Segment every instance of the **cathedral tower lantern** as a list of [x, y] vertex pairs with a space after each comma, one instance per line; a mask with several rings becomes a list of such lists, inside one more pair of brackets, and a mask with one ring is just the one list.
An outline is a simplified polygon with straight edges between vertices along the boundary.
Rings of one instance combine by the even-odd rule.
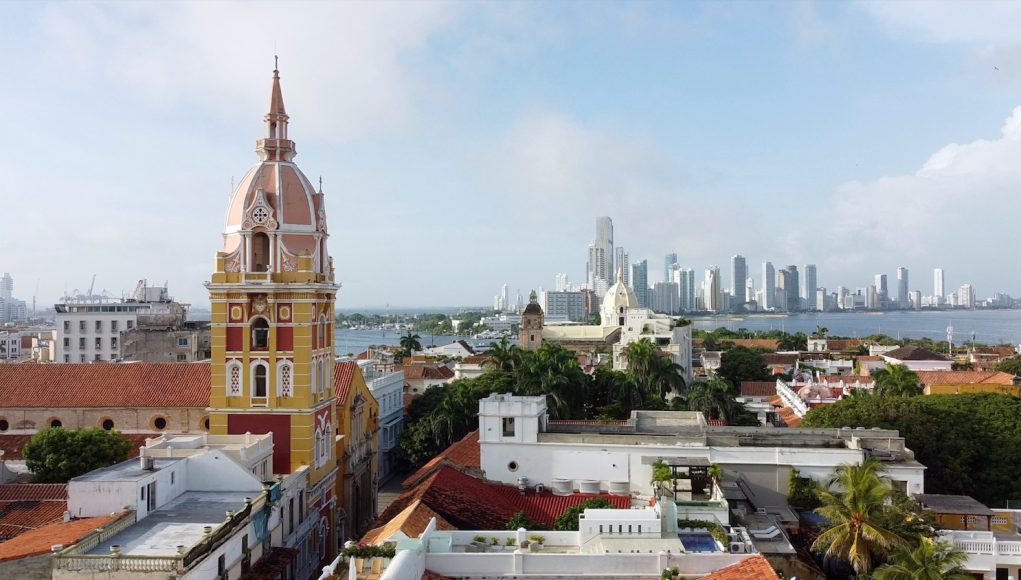
[[308, 513], [318, 511], [324, 523], [318, 545], [334, 546], [336, 459], [335, 440], [337, 425], [333, 379], [333, 329], [335, 296], [338, 288], [327, 248], [328, 237], [323, 192], [317, 191], [293, 161], [297, 151], [289, 135], [278, 70], [274, 70], [264, 136], [256, 141], [258, 161], [238, 183], [229, 202], [223, 234], [224, 246], [217, 254], [211, 281], [206, 284], [211, 299], [212, 369], [209, 426], [212, 434], [274, 433], [273, 474], [290, 474], [306, 466], [308, 470]]

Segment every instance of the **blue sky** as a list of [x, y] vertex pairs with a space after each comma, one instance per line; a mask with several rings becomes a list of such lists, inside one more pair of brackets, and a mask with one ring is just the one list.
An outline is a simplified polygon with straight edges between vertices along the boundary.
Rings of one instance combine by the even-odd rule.
[[697, 272], [741, 252], [757, 277], [760, 262], [819, 264], [819, 285], [859, 287], [903, 264], [912, 271], [912, 288], [931, 293], [931, 269], [943, 265], [950, 289], [971, 281], [982, 298], [997, 290], [1021, 295], [1015, 262], [1021, 169], [1021, 45], [1021, 3], [905, 2], [889, 3], [788, 2], [634, 3], [0, 3], [0, 46], [4, 59], [5, 156], [0, 157], [0, 198], [7, 215], [0, 240], [0, 268], [16, 277], [15, 295], [30, 300], [37, 278], [41, 304], [97, 278], [96, 286], [117, 296], [143, 277], [169, 283], [175, 296], [204, 307], [204, 288], [220, 238], [231, 182], [255, 161], [253, 149], [268, 99], [272, 54], [280, 53], [284, 94], [303, 171], [324, 180], [342, 307], [487, 304], [504, 281], [516, 290], [552, 286], [557, 271], [581, 282], [596, 215], [613, 216], [617, 240], [636, 259], [648, 258], [653, 281], [668, 250]]

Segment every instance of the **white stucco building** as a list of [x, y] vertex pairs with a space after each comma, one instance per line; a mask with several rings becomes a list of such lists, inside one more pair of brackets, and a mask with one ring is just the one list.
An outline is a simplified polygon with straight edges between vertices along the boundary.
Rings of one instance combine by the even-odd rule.
[[403, 372], [395, 369], [394, 364], [385, 364], [377, 360], [366, 360], [358, 362], [367, 386], [379, 405], [378, 453], [379, 457], [378, 479], [381, 484], [389, 480], [393, 473], [395, 460], [394, 452], [400, 436], [404, 429], [404, 386], [405, 376]]
[[593, 493], [606, 490], [651, 496], [652, 464], [657, 460], [696, 460], [718, 465], [741, 480], [747, 494], [768, 505], [786, 502], [785, 497], [791, 469], [796, 468], [802, 476], [825, 482], [839, 465], [860, 463], [867, 457], [876, 457], [883, 461], [893, 485], [910, 494], [924, 493], [924, 466], [917, 462], [896, 431], [873, 429], [780, 429], [769, 427], [710, 427], [699, 412], [634, 411], [630, 420], [613, 423], [560, 422], [548, 420], [545, 398], [494, 394], [479, 402], [481, 468], [489, 480], [512, 484], [522, 478], [568, 493], [578, 490]]

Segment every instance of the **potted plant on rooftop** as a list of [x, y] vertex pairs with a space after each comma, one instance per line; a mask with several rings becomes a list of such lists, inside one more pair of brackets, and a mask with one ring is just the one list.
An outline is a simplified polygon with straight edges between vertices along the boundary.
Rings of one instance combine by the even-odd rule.
[[541, 535], [536, 534], [529, 536], [530, 543], [529, 548], [531, 552], [536, 552], [542, 549], [544, 545], [546, 538]]

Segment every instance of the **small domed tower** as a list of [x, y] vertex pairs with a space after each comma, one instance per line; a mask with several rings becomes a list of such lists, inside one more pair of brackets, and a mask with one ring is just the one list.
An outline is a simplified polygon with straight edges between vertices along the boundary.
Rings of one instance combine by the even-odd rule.
[[536, 291], [532, 290], [530, 294], [529, 299], [529, 303], [525, 308], [523, 312], [519, 329], [519, 347], [526, 350], [537, 350], [542, 344], [542, 332], [544, 320], [544, 313], [541, 307], [538, 303]]

